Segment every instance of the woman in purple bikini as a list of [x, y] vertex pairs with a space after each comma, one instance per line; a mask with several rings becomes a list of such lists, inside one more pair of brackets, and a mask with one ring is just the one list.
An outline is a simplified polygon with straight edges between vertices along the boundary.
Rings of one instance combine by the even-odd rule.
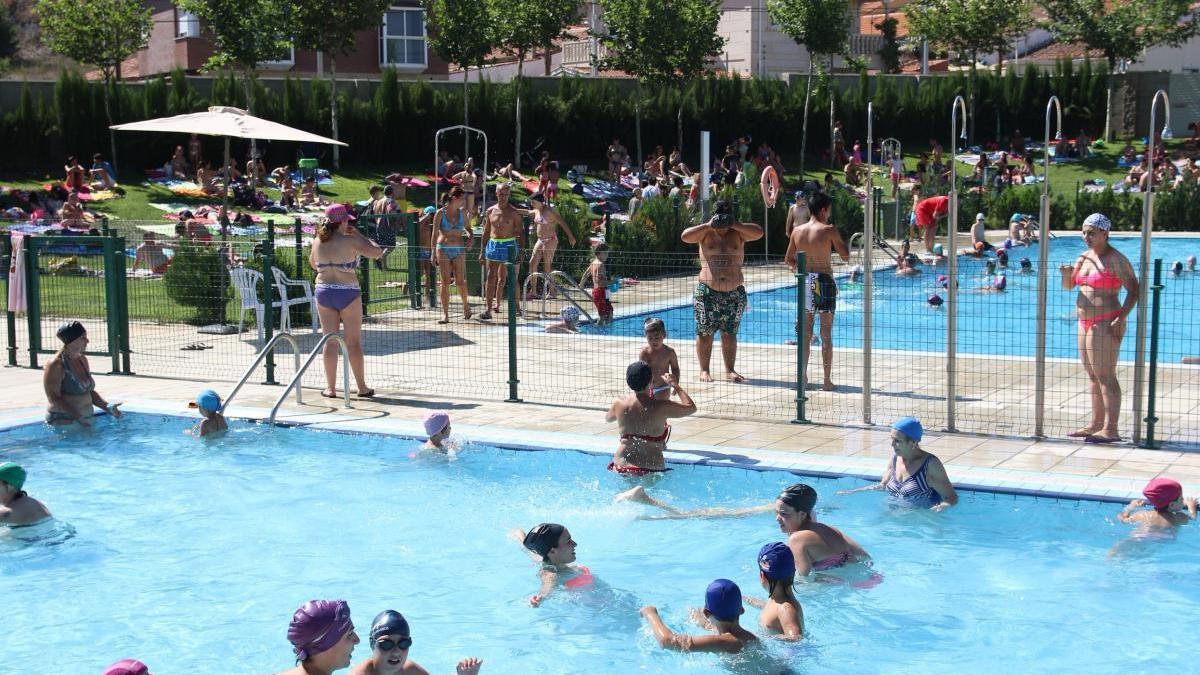
[[[366, 385], [361, 335], [362, 313], [361, 291], [357, 274], [360, 256], [378, 260], [383, 254], [383, 249], [360, 233], [352, 222], [354, 218], [342, 204], [332, 204], [325, 209], [325, 219], [317, 226], [317, 235], [312, 244], [309, 261], [316, 274], [315, 296], [322, 332], [328, 334], [343, 330], [349, 357], [350, 366], [357, 384], [357, 396], [372, 397], [375, 391]], [[323, 356], [327, 385], [321, 395], [330, 398], [336, 398], [337, 363], [339, 350], [336, 344], [331, 342], [326, 344]]]
[[800, 483], [785, 488], [775, 503], [776, 520], [782, 532], [787, 535], [787, 545], [795, 556], [797, 578], [804, 578], [814, 571], [822, 571], [869, 559], [869, 554], [852, 539], [837, 529], [816, 521], [812, 514], [817, 498], [817, 492], [810, 486]]

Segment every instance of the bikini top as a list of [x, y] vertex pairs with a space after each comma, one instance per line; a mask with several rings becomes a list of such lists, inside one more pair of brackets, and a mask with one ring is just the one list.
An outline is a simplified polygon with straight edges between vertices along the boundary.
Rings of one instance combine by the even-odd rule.
[[351, 271], [358, 269], [359, 265], [359, 261], [357, 257], [355, 260], [348, 262], [318, 262], [317, 265], [318, 270], [322, 269], [331, 268], [338, 270]]
[[465, 231], [465, 227], [463, 219], [463, 211], [459, 209], [457, 223], [452, 223], [447, 219], [445, 210], [443, 209], [441, 217], [441, 223], [440, 230], [447, 232], [459, 231], [461, 232]]
[[1122, 287], [1122, 282], [1120, 278], [1108, 269], [1096, 271], [1086, 275], [1082, 275], [1076, 272], [1073, 278], [1075, 284], [1079, 286], [1086, 286], [1100, 290], [1114, 290]]
[[931, 457], [927, 457], [918, 470], [902, 482], [897, 479], [896, 460], [893, 456], [886, 489], [892, 495], [906, 502], [916, 505], [936, 505], [942, 501], [940, 495], [927, 483], [926, 470]]
[[84, 373], [83, 377], [78, 376], [71, 368], [67, 359], [64, 356], [59, 358], [63, 366], [63, 378], [60, 390], [63, 395], [84, 395], [89, 394], [95, 389], [95, 384], [94, 380], [89, 373]]
[[671, 431], [670, 425], [664, 423], [664, 430], [659, 436], [653, 436], [637, 434], [621, 434], [621, 441], [637, 440], [646, 442], [659, 443], [666, 443], [669, 438]]

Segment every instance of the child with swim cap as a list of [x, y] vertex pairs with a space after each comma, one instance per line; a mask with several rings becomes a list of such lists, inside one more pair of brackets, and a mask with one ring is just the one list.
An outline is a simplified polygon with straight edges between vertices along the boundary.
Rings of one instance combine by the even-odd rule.
[[759, 642], [757, 636], [740, 626], [739, 617], [744, 612], [741, 591], [735, 583], [727, 579], [717, 579], [707, 587], [703, 610], [693, 610], [691, 615], [698, 625], [715, 633], [696, 636], [674, 632], [663, 623], [655, 606], [649, 605], [642, 608], [640, 613], [649, 623], [656, 639], [663, 648], [682, 652], [739, 653], [748, 645]]
[[[398, 611], [387, 610], [377, 615], [372, 624], [369, 635], [369, 644], [371, 651], [371, 657], [351, 668], [350, 675], [378, 675], [427, 674], [427, 670], [407, 657], [413, 642], [408, 622]], [[456, 671], [457, 675], [477, 675], [483, 662], [479, 658], [465, 658], [457, 664]]]
[[580, 314], [579, 310], [573, 305], [564, 306], [560, 312], [560, 321], [547, 325], [543, 332], [555, 334], [574, 334], [579, 332], [578, 325]]
[[104, 671], [104, 675], [151, 675], [147, 665], [135, 659], [123, 659], [111, 665]]
[[803, 610], [793, 592], [793, 583], [796, 570], [794, 553], [786, 544], [781, 542], [767, 543], [760, 549], [757, 560], [760, 572], [760, 584], [769, 593], [766, 602], [753, 598], [747, 598], [745, 602], [762, 609], [759, 623], [762, 628], [776, 635], [779, 639], [796, 640], [803, 638], [804, 629]]
[[[1149, 528], [1161, 529], [1181, 525], [1197, 518], [1197, 501], [1195, 497], [1183, 498], [1181, 484], [1172, 479], [1160, 477], [1150, 480], [1143, 491], [1144, 499], [1133, 499], [1118, 516], [1119, 520], [1124, 523], [1139, 524]], [[1152, 506], [1153, 510], [1137, 510], [1144, 506]]]
[[451, 428], [449, 414], [442, 412], [430, 412], [423, 420], [424, 429], [428, 438], [422, 449], [449, 450], [444, 443], [449, 437]]
[[222, 413], [222, 403], [218, 394], [209, 388], [199, 394], [195, 401], [198, 410], [203, 419], [193, 428], [193, 436], [204, 437], [225, 432], [228, 427], [227, 422]]
[[21, 527], [35, 524], [52, 517], [45, 505], [27, 494], [23, 489], [27, 475], [23, 467], [11, 462], [0, 463], [0, 525], [7, 525], [11, 527]]
[[350, 666], [353, 649], [360, 641], [351, 618], [350, 609], [345, 600], [311, 600], [295, 611], [287, 631], [287, 639], [292, 645], [297, 665], [279, 675], [306, 675], [317, 672], [330, 673]]
[[558, 523], [541, 523], [525, 533], [517, 529], [512, 530], [511, 535], [514, 540], [519, 541], [528, 552], [533, 560], [541, 565], [539, 573], [541, 584], [538, 592], [529, 599], [530, 607], [537, 607], [556, 589], [561, 579], [563, 587], [575, 589], [593, 585], [594, 579], [589, 569], [585, 566], [571, 565], [576, 559], [576, 549], [577, 545], [566, 528]]
[[664, 343], [667, 333], [663, 319], [656, 317], [648, 317], [644, 322], [644, 334], [648, 345], [643, 347], [639, 354], [638, 360], [646, 363], [650, 366], [652, 375], [650, 386], [652, 395], [655, 399], [666, 400], [670, 399], [671, 387], [663, 376], [669, 374], [674, 382], [680, 381], [680, 367], [675, 350]]

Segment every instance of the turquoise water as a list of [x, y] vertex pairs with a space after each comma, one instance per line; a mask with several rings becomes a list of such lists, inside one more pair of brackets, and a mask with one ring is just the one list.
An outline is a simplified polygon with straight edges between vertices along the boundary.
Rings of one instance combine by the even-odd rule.
[[[1037, 274], [1020, 274], [1019, 259], [1028, 257], [1036, 269], [1039, 247], [1016, 247], [1011, 251], [1005, 293], [983, 293], [979, 289], [990, 284], [982, 260], [964, 256], [959, 257], [958, 351], [962, 353], [1021, 356], [1035, 355]], [[936, 279], [947, 272], [944, 264], [939, 267], [921, 266], [922, 273], [912, 277], [896, 277], [891, 270], [876, 273], [873, 301], [874, 349], [945, 352], [947, 314], [944, 307], [935, 310], [926, 303], [931, 294], [947, 295]], [[1171, 274], [1167, 271], [1175, 260], [1183, 261], [1190, 255], [1200, 256], [1200, 238], [1158, 238], [1153, 241], [1152, 256], [1164, 259], [1164, 289], [1162, 297], [1162, 347], [1166, 362], [1178, 362], [1181, 356], [1195, 355], [1200, 343], [1200, 322], [1193, 318], [1200, 314], [1200, 273]], [[1049, 289], [1047, 296], [1047, 356], [1077, 358], [1075, 291], [1062, 291], [1057, 266], [1072, 263], [1085, 248], [1079, 236], [1064, 236], [1051, 241]], [[752, 294], [738, 334], [740, 342], [779, 344], [795, 339], [796, 290], [793, 286]], [[838, 280], [839, 295], [833, 336], [835, 347], [862, 348], [864, 294], [862, 284], [851, 284], [844, 278]], [[695, 338], [695, 321], [691, 304], [653, 313], [663, 319], [672, 339], [690, 340]], [[619, 319], [607, 328], [584, 327], [586, 332], [641, 337], [644, 315]], [[1140, 238], [1113, 237], [1112, 244], [1137, 267], [1140, 255]], [[1134, 321], [1130, 321], [1121, 354], [1126, 361], [1135, 358]]]
[[[759, 673], [936, 672], [947, 667], [962, 673], [1195, 671], [1198, 652], [1191, 627], [1200, 608], [1200, 526], [1188, 525], [1174, 539], [1129, 543], [1130, 528], [1113, 522], [1118, 505], [966, 492], [959, 506], [941, 515], [890, 508], [876, 492], [837, 497], [835, 490], [863, 484], [855, 480], [808, 479], [819, 490], [818, 517], [855, 537], [873, 556], [884, 583], [866, 590], [835, 582], [798, 585], [810, 637], [800, 645], [769, 644], [764, 652], [733, 658], [660, 652], [637, 614], [642, 604], [658, 605], [668, 625], [680, 630], [711, 579], [726, 576], [760, 598], [754, 555], [763, 543], [782, 539], [770, 513], [736, 520], [638, 521], [648, 507], [610, 503], [630, 482], [603, 470], [608, 458], [566, 451], [522, 452], [469, 445], [454, 458], [413, 456], [418, 443], [402, 439], [236, 424], [224, 440], [208, 443], [183, 436], [192, 420], [132, 414], [125, 421], [100, 420], [96, 436], [64, 436], [38, 426], [0, 433], [0, 461], [15, 460], [29, 468], [28, 489], [77, 532], [32, 546], [0, 534], [0, 588], [7, 625], [0, 672], [94, 674], [121, 657], [138, 657], [156, 673], [274, 673], [292, 665], [285, 633], [293, 609], [311, 598], [347, 598], [360, 630], [386, 607], [404, 612], [414, 631], [411, 657], [434, 673], [452, 673], [455, 661], [470, 654], [485, 659], [484, 673]], [[682, 466], [648, 488], [681, 508], [762, 504], [798, 478], [787, 473]], [[535, 610], [525, 601], [537, 588], [535, 568], [507, 532], [545, 520], [563, 522], [578, 543], [578, 556], [598, 580], [589, 590], [558, 592]], [[742, 623], [756, 628], [757, 610], [748, 607]], [[364, 643], [355, 649], [355, 663], [368, 655]]]

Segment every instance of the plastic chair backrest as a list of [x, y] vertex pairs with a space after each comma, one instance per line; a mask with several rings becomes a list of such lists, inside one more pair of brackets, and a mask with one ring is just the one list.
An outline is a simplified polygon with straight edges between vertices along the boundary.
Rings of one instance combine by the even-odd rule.
[[246, 308], [254, 308], [262, 304], [257, 295], [258, 284], [263, 280], [263, 276], [259, 271], [242, 267], [230, 269], [230, 276], [241, 300], [241, 307]]

